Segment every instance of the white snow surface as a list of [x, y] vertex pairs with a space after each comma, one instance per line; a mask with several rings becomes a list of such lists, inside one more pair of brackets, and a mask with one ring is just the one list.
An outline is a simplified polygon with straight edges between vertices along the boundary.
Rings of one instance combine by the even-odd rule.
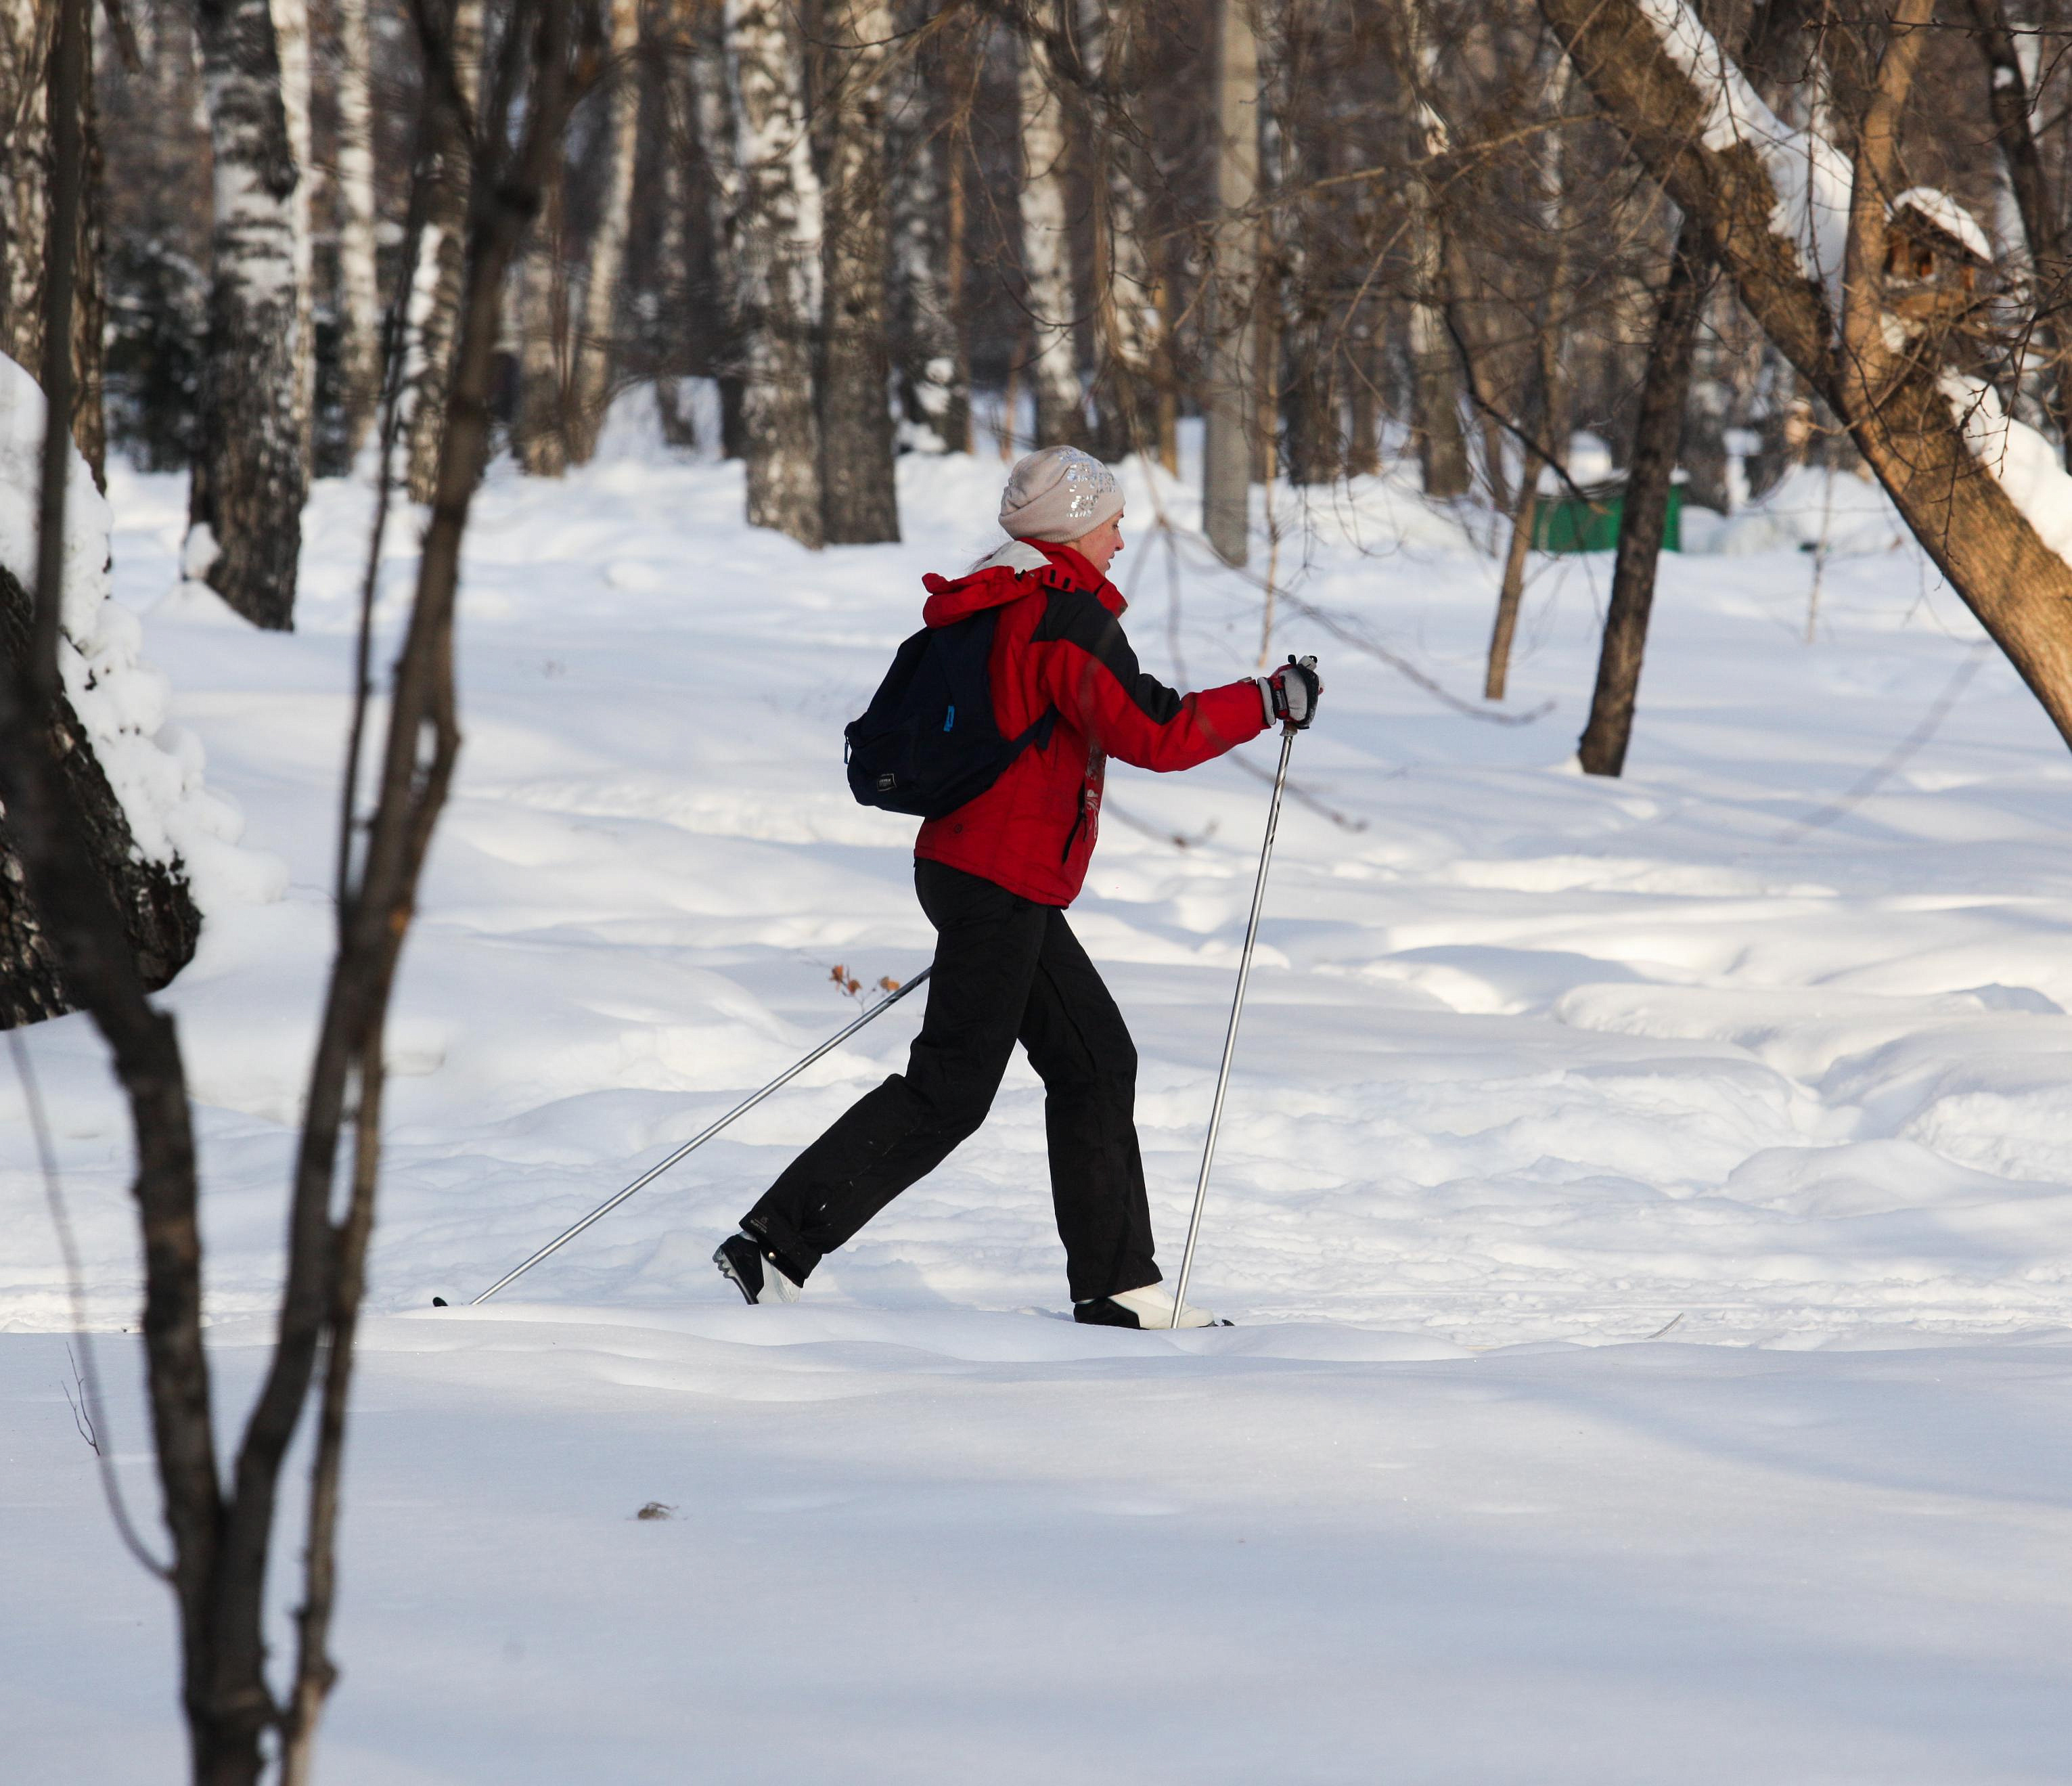
[[1703, 530], [1692, 526], [1692, 509], [1685, 509], [1685, 549], [1741, 557], [1799, 549], [1857, 553], [1912, 549], [1912, 538], [1882, 486], [1868, 475], [1818, 465], [1790, 467], [1764, 495]]
[[[2062, 1782], [2072, 1677], [2072, 902], [2064, 866], [2072, 759], [2014, 676], [1916, 552], [1836, 555], [1825, 566], [1818, 644], [1801, 645], [1812, 565], [1797, 550], [1664, 559], [1632, 756], [1618, 781], [1576, 771], [1610, 559], [1536, 560], [1512, 675], [1511, 726], [1484, 724], [1338, 636], [1355, 634], [1473, 701], [1499, 569], [1466, 521], [1380, 479], [1282, 508], [1275, 652], [1321, 656], [1323, 718], [1299, 743], [1191, 1298], [1243, 1324], [1168, 1337], [1074, 1327], [1047, 1203], [1040, 1087], [1018, 1061], [984, 1131], [828, 1261], [795, 1308], [742, 1308], [709, 1253], [800, 1145], [902, 1057], [919, 1002], [901, 1006], [489, 1305], [466, 1299], [856, 1014], [830, 975], [904, 978], [930, 954], [910, 884], [911, 825], [849, 800], [839, 737], [919, 613], [919, 578], [990, 549], [1001, 464], [915, 455], [900, 463], [906, 545], [809, 553], [742, 526], [740, 470], [655, 455], [540, 484], [496, 467], [479, 499], [460, 607], [464, 754], [405, 960], [389, 1043], [388, 1164], [356, 1401], [334, 1698], [319, 1777], [371, 1786], [921, 1780], [1400, 1781], [1485, 1786]], [[170, 990], [197, 1100], [220, 1419], [249, 1404], [277, 1277], [283, 1191], [328, 945], [336, 791], [367, 489], [322, 484], [309, 509], [297, 632], [259, 634], [176, 586], [185, 512], [178, 479], [117, 476], [114, 583], [255, 843], [288, 864], [285, 897], [210, 917], [200, 955]], [[0, 1071], [0, 1751], [24, 1786], [174, 1777], [181, 1761], [168, 1606], [115, 1544], [66, 1400], [73, 1323], [15, 1081]], [[1112, 768], [1104, 838], [1074, 920], [1139, 1038], [1141, 1125], [1163, 1261], [1176, 1268], [1264, 816], [1272, 740], [1185, 776]], [[124, 1117], [91, 1029], [70, 1019], [29, 1032], [79, 1241], [117, 1474], [156, 1533], [134, 1329], [138, 1289]], [[1131, 467], [1121, 582], [1146, 668], [1197, 687], [1256, 670], [1260, 591], [1210, 561], [1187, 489]], [[384, 566], [384, 661], [416, 568], [407, 525]], [[292, 1529], [279, 1549], [278, 1655], [295, 1598]]]
[[[180, 863], [204, 916], [278, 897], [286, 883], [286, 864], [275, 856], [236, 847], [244, 820], [235, 802], [204, 784], [204, 751], [194, 731], [168, 721], [169, 689], [166, 680], [142, 655], [142, 629], [133, 609], [109, 599], [111, 508], [76, 448], [68, 455], [60, 668], [65, 691], [130, 825], [137, 850], [149, 861]], [[28, 590], [36, 586], [43, 445], [47, 406], [39, 384], [20, 364], [0, 354], [0, 560]]]

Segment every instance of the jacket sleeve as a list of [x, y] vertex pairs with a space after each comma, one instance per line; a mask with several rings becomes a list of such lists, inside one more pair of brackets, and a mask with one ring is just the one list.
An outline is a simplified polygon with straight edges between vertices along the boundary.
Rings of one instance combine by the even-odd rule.
[[1248, 680], [1182, 697], [1141, 670], [1116, 619], [1093, 595], [1055, 591], [1030, 642], [1038, 668], [1038, 685], [1060, 713], [1110, 755], [1136, 766], [1164, 772], [1197, 766], [1258, 735], [1266, 726], [1258, 685]]

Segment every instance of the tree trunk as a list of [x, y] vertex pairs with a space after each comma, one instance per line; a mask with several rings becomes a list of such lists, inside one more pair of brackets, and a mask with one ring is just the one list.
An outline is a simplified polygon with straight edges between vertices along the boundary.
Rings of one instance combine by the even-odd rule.
[[[1572, 385], [1564, 360], [1569, 253], [1562, 132], [1550, 130], [1541, 140], [1540, 223], [1552, 246], [1544, 294], [1536, 331], [1535, 352], [1540, 397], [1540, 443], [1546, 451], [1526, 453], [1486, 672], [1485, 698], [1494, 702], [1505, 698], [1529, 548], [1540, 510], [1539, 482], [1547, 463], [1566, 468], [1572, 415]], [[1572, 79], [1567, 58], [1557, 53], [1543, 105], [1548, 116], [1564, 115]], [[1489, 445], [1493, 487], [1503, 484], [1500, 437]]]
[[1686, 414], [1692, 344], [1712, 279], [1704, 231], [1688, 219], [1681, 230], [1659, 307], [1630, 450], [1612, 585], [1591, 711], [1579, 744], [1579, 759], [1586, 773], [1619, 776], [1630, 742], [1656, 572]]
[[564, 165], [557, 160], [550, 171], [541, 216], [528, 237], [514, 283], [515, 333], [519, 350], [519, 386], [515, 450], [528, 475], [562, 477], [569, 461], [568, 393], [569, 319], [566, 283], [562, 273]]
[[[465, 138], [454, 138], [432, 152], [419, 175], [423, 183], [422, 227], [417, 242], [406, 327], [405, 381], [406, 484], [413, 500], [429, 504], [435, 491], [446, 410], [469, 219], [471, 172]], [[484, 31], [483, 0], [453, 0], [449, 48], [453, 79], [467, 110], [472, 114], [479, 98]]]
[[269, 0], [280, 72], [281, 96], [289, 146], [298, 175], [289, 202], [295, 280], [294, 346], [295, 415], [305, 500], [307, 496], [313, 438], [315, 389], [312, 223], [314, 180], [312, 159], [310, 35], [308, 0]]
[[[2053, 288], [2067, 275], [2058, 212], [2050, 201], [2048, 182], [2035, 132], [2036, 93], [2001, 0], [1968, 0], [1976, 41], [1986, 67], [1991, 108], [2008, 182], [2021, 222], [2035, 290]], [[2072, 467], [2072, 351], [2068, 351], [2066, 325], [2054, 302], [2036, 330], [2048, 368], [2045, 401], [2066, 463]]]
[[105, 492], [107, 438], [104, 371], [108, 307], [105, 287], [104, 171], [91, 31], [82, 44], [82, 138], [84, 161], [76, 251], [72, 338], [74, 387], [71, 418], [72, 438], [92, 471], [97, 486]]
[[619, 295], [631, 217], [632, 191], [638, 152], [641, 93], [636, 57], [640, 38], [640, 0], [610, 0], [610, 47], [615, 69], [606, 128], [607, 160], [602, 207], [592, 237], [581, 326], [576, 340], [569, 404], [569, 454], [576, 463], [587, 463], [594, 454], [610, 397], [617, 336]]
[[720, 5], [701, 6], [693, 28], [693, 111], [699, 148], [706, 176], [704, 189], [707, 208], [704, 220], [715, 274], [713, 306], [717, 344], [713, 368], [720, 389], [722, 457], [745, 458], [746, 443], [742, 426], [744, 351], [737, 307], [736, 220], [742, 204], [743, 188], [736, 154], [736, 133], [725, 44], [724, 13]]
[[53, 9], [39, 0], [0, 0], [0, 350], [26, 368], [38, 367], [42, 357], [43, 280], [48, 228], [49, 134], [47, 80]]
[[356, 455], [365, 442], [380, 405], [381, 386], [381, 309], [379, 294], [371, 48], [367, 0], [335, 0], [339, 43], [337, 150], [338, 253], [340, 381], [344, 446], [349, 459]]
[[[1076, 276], [1067, 179], [1067, 138], [1063, 98], [1044, 39], [1031, 34], [1021, 41], [1019, 83], [1022, 171], [1019, 195], [1022, 253], [1033, 340], [1030, 371], [1035, 399], [1037, 446], [1092, 446], [1078, 367]], [[1037, 0], [1030, 16], [1040, 25], [1055, 29], [1060, 23], [1060, 0]]]
[[[906, 442], [923, 451], [948, 453], [970, 451], [968, 365], [960, 323], [963, 265], [964, 186], [960, 143], [940, 126], [926, 62], [919, 55], [902, 57], [891, 117], [893, 302], [897, 314], [898, 377]], [[939, 37], [952, 83], [964, 60], [965, 33]]]
[[894, 464], [894, 428], [889, 400], [886, 280], [889, 220], [883, 64], [894, 29], [890, 0], [841, 0], [824, 15], [832, 95], [825, 253], [826, 323], [821, 416], [824, 536], [828, 544], [896, 542], [900, 536]]
[[236, 611], [263, 628], [288, 629], [292, 624], [306, 476], [302, 442], [297, 343], [298, 266], [294, 200], [298, 177], [283, 109], [273, 25], [266, 0], [197, 0], [196, 15], [214, 159], [214, 222], [208, 340], [202, 377], [190, 504], [191, 528], [207, 531], [189, 545], [189, 564], [207, 563], [205, 578]]
[[742, 345], [742, 414], [749, 523], [783, 532], [812, 549], [822, 545], [821, 459], [813, 364], [821, 313], [822, 195], [808, 138], [800, 51], [787, 0], [726, 0], [726, 45], [742, 199], [731, 231], [737, 315]]
[[1145, 253], [1145, 208], [1141, 170], [1149, 147], [1125, 106], [1136, 98], [1139, 80], [1137, 66], [1144, 33], [1143, 0], [1078, 0], [1079, 41], [1088, 68], [1097, 73], [1108, 98], [1093, 119], [1088, 140], [1092, 175], [1096, 367], [1092, 390], [1100, 455], [1112, 460], [1156, 450], [1158, 443], [1157, 406], [1160, 331], [1156, 284]]
[[[1790, 153], [1799, 167], [1815, 150], [1770, 148], [1767, 124], [1734, 125], [1734, 117], [1754, 117], [1761, 102], [1743, 85], [1725, 119], [1716, 84], [1740, 78], [1730, 57], [1704, 87], [1671, 52], [1639, 0], [1539, 0], [1543, 14], [1562, 39], [1609, 119], [1686, 216], [1696, 217], [1752, 316], [1844, 422], [1915, 537], [2010, 659], [2066, 740], [2072, 743], [2072, 633], [2062, 618], [2072, 605], [2072, 566], [2050, 549], [1966, 439], [1942, 382], [1940, 344], [1934, 338], [1887, 342], [1878, 307], [1885, 185], [1895, 154], [1890, 117], [1867, 120], [1862, 141], [1876, 147], [1871, 179], [1857, 170], [1843, 281], [1848, 353], [1838, 349], [1836, 319], [1823, 284], [1807, 278], [1799, 241], [1773, 228], [1780, 209], [1766, 153]], [[1901, 0], [1905, 27], [1894, 47], [1926, 34], [1910, 16], [1914, 0]], [[1679, 9], [1679, 28], [1695, 38], [1704, 35], [1688, 10]], [[1896, 110], [1890, 97], [1881, 66], [1881, 114]]]
[[657, 404], [664, 440], [673, 448], [697, 445], [694, 418], [684, 409], [682, 379], [688, 368], [687, 320], [693, 303], [690, 278], [690, 190], [696, 132], [691, 46], [696, 32], [695, 7], [686, 0], [670, 0], [664, 13], [667, 37], [656, 85], [660, 154], [660, 223], [652, 298], [655, 314], [652, 344], [656, 362]]
[[1379, 471], [1380, 385], [1383, 372], [1379, 340], [1371, 322], [1371, 305], [1363, 304], [1348, 331], [1349, 419], [1346, 468], [1349, 475], [1371, 475]]
[[[27, 369], [39, 366], [43, 352], [44, 280], [48, 250], [51, 130], [48, 87], [54, 7], [45, 0], [0, 0], [0, 351]], [[81, 113], [87, 158], [78, 237], [73, 329], [72, 435], [100, 484], [105, 484], [105, 430], [102, 408], [102, 341], [105, 311], [101, 287], [99, 157], [90, 39], [83, 47]]]
[[1499, 702], [1507, 698], [1508, 670], [1522, 600], [1524, 576], [1531, 542], [1536, 529], [1539, 501], [1538, 486], [1547, 461], [1537, 451], [1528, 449], [1524, 455], [1520, 488], [1515, 504], [1486, 668], [1484, 698]]
[[1437, 54], [1421, 14], [1425, 0], [1401, 0], [1407, 52], [1404, 60], [1412, 85], [1408, 152], [1419, 168], [1404, 184], [1404, 231], [1410, 265], [1409, 341], [1412, 385], [1412, 418], [1424, 492], [1436, 500], [1452, 500], [1468, 494], [1471, 475], [1461, 414], [1458, 368], [1446, 323], [1446, 248], [1440, 194], [1432, 179], [1433, 158], [1449, 148], [1447, 130], [1433, 101]]
[[[80, 828], [93, 868], [107, 887], [120, 917], [138, 977], [146, 991], [161, 989], [192, 957], [200, 921], [186, 882], [175, 870], [140, 856], [128, 821], [68, 699], [60, 693], [47, 729], [52, 754], [60, 762], [69, 809]], [[57, 946], [27, 893], [22, 859], [4, 814], [0, 814], [0, 1030], [38, 1022], [75, 1009], [59, 962]], [[32, 599], [10, 570], [0, 565], [0, 675], [15, 676], [31, 637]]]
[[1256, 40], [1245, 0], [1220, 0], [1215, 132], [1219, 216], [1206, 314], [1211, 364], [1204, 397], [1204, 530], [1212, 548], [1228, 564], [1242, 566], [1249, 557], [1249, 485], [1256, 424], [1256, 319], [1258, 224], [1249, 213], [1259, 197], [1259, 71]]

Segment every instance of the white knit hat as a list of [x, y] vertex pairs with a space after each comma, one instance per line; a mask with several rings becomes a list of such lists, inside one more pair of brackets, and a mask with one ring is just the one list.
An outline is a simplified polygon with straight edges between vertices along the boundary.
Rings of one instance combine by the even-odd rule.
[[1064, 543], [1095, 531], [1123, 512], [1124, 498], [1112, 471], [1076, 446], [1055, 446], [1026, 455], [1015, 466], [1003, 493], [999, 514], [1000, 526], [1013, 537]]

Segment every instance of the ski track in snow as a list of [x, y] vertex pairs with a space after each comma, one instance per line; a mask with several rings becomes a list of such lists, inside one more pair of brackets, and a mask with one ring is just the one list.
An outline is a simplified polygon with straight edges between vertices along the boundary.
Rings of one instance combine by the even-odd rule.
[[[738, 467], [611, 462], [549, 487], [493, 471], [471, 534], [460, 624], [464, 755], [405, 961], [391, 1039], [388, 1146], [348, 1513], [344, 1664], [325, 1764], [352, 1781], [575, 1780], [608, 1730], [614, 1780], [751, 1780], [1100, 1778], [1445, 1781], [2038, 1781], [2064, 1779], [2066, 1333], [2072, 1332], [2072, 910], [2062, 843], [2072, 761], [2001, 658], [1989, 656], [1930, 740], [1839, 816], [1832, 810], [1948, 688], [1978, 632], [1910, 552], [1831, 558], [1816, 645], [1801, 645], [1811, 562], [1796, 553], [1666, 559], [1627, 776], [1575, 772], [1609, 561], [1561, 561], [1530, 589], [1511, 708], [1555, 711], [1515, 729], [1478, 724], [1298, 617], [1273, 642], [1322, 658], [1324, 717], [1294, 753], [1302, 804], [1285, 811], [1192, 1296], [1245, 1325], [1174, 1340], [1071, 1327], [1049, 1209], [1039, 1085], [1018, 1060], [983, 1132], [826, 1265], [799, 1310], [742, 1310], [708, 1255], [794, 1150], [902, 1057], [919, 1010], [901, 1006], [482, 1311], [429, 1311], [467, 1298], [857, 1014], [829, 975], [910, 976], [931, 948], [911, 887], [911, 823], [855, 807], [840, 777], [840, 733], [918, 615], [921, 572], [960, 567], [992, 543], [996, 463], [902, 460], [906, 545], [808, 553], [741, 527]], [[368, 492], [320, 484], [309, 512], [296, 634], [258, 635], [176, 578], [184, 485], [117, 471], [114, 582], [251, 849], [284, 860], [284, 896], [211, 916], [197, 959], [171, 990], [199, 1111], [212, 1336], [236, 1409], [277, 1279], [282, 1188], [329, 947], [335, 806]], [[164, 1608], [113, 1548], [58, 1387], [70, 1311], [15, 1084], [0, 1073], [0, 1399], [29, 1444], [0, 1479], [44, 1536], [7, 1550], [33, 1612], [0, 1643], [0, 1730], [23, 1731], [28, 1780], [162, 1777], [172, 1706]], [[1176, 1270], [1267, 801], [1262, 783], [1227, 763], [1170, 778], [1112, 766], [1105, 834], [1075, 922], [1137, 1034], [1142, 1134], [1166, 1269]], [[1460, 531], [1372, 481], [1282, 547], [1296, 589], [1468, 695], [1478, 685], [1496, 572]], [[97, 1327], [134, 1327], [137, 1276], [125, 1119], [92, 1033], [75, 1018], [31, 1032]], [[1158, 537], [1137, 472], [1118, 574], [1146, 668], [1193, 686], [1252, 672], [1258, 591]], [[380, 613], [391, 639], [415, 570], [408, 521], [392, 534]], [[153, 1504], [133, 1385], [115, 1413], [124, 1477]], [[775, 1668], [813, 1686], [751, 1728]], [[101, 1771], [64, 1772], [88, 1722]], [[1197, 505], [1161, 479], [1158, 502], [1184, 525]]]

